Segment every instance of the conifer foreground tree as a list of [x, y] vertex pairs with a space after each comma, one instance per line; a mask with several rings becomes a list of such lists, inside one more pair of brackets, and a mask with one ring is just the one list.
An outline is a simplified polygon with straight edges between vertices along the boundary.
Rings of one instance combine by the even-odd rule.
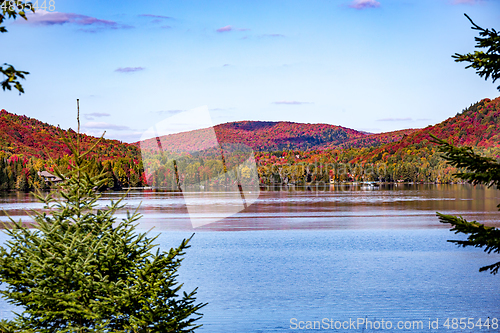
[[[464, 168], [465, 172], [454, 174], [459, 178], [467, 181], [475, 185], [483, 184], [500, 188], [500, 164], [497, 160], [476, 154], [470, 147], [456, 147], [433, 136], [434, 142], [440, 145], [439, 150], [450, 165], [460, 168]], [[487, 79], [491, 77], [494, 83], [500, 76], [500, 36], [495, 29], [483, 29], [477, 25], [465, 14], [472, 24], [472, 29], [479, 31], [480, 37], [476, 37], [476, 47], [487, 51], [478, 51], [464, 55], [457, 54], [453, 56], [457, 62], [470, 62], [466, 68], [473, 67], [478, 75]], [[459, 246], [465, 247], [470, 246], [482, 248], [489, 253], [500, 253], [500, 229], [486, 226], [475, 221], [469, 222], [461, 217], [437, 213], [440, 222], [452, 224], [452, 231], [468, 235], [467, 240], [449, 240]], [[500, 260], [499, 262], [480, 268], [480, 271], [489, 271], [493, 274], [497, 274], [500, 268]], [[500, 85], [496, 88], [500, 90]]]
[[123, 205], [119, 202], [112, 202], [107, 209], [97, 209], [97, 201], [100, 197], [94, 190], [107, 180], [89, 176], [87, 171], [90, 166], [86, 159], [87, 152], [80, 153], [79, 135], [74, 143], [68, 136], [65, 140], [73, 155], [73, 168], [67, 173], [56, 172], [59, 177], [66, 179], [58, 192], [62, 198], [55, 200], [56, 193], [36, 195], [45, 205], [45, 211], [36, 213], [33, 217], [36, 223], [31, 230], [12, 219], [5, 231], [11, 238], [0, 250], [0, 292], [10, 303], [21, 307], [23, 311], [10, 321], [1, 320], [1, 332], [192, 332], [197, 328], [196, 321], [202, 317], [198, 311], [206, 304], [195, 303], [196, 289], [188, 294], [180, 291], [182, 286], [175, 279], [189, 240], [183, 240], [179, 247], [162, 253], [153, 242], [156, 238], [135, 231], [135, 222], [141, 217], [136, 211], [118, 223], [114, 215]]
[[[464, 68], [472, 68], [476, 69], [476, 74], [487, 79], [491, 76], [493, 84], [500, 76], [500, 34], [494, 29], [485, 29], [480, 27], [472, 21], [472, 19], [466, 14], [464, 14], [471, 23], [472, 25], [472, 29], [479, 31], [480, 37], [475, 37], [476, 44], [476, 48], [485, 49], [485, 51], [476, 51], [473, 53], [469, 53], [464, 55], [456, 53], [452, 56], [456, 62], [465, 62], [470, 64]], [[496, 88], [500, 91], [500, 85]]]
[[[439, 151], [445, 154], [442, 156], [447, 160], [449, 164], [458, 168], [465, 168], [465, 172], [454, 174], [459, 178], [467, 181], [475, 185], [479, 184], [483, 184], [500, 188], [500, 163], [492, 158], [480, 156], [469, 147], [456, 147], [443, 140], [433, 137], [435, 143], [439, 144]], [[468, 235], [467, 240], [450, 240], [448, 241], [463, 247], [471, 246], [475, 247], [484, 248], [484, 251], [490, 253], [500, 253], [500, 230], [496, 228], [486, 226], [475, 221], [469, 222], [462, 217], [437, 213], [440, 222], [444, 223], [448, 223], [453, 226], [451, 230], [460, 233]], [[481, 267], [479, 271], [489, 271], [493, 274], [496, 274], [500, 268], [500, 261], [491, 265]], [[498, 206], [500, 210], [500, 203]]]

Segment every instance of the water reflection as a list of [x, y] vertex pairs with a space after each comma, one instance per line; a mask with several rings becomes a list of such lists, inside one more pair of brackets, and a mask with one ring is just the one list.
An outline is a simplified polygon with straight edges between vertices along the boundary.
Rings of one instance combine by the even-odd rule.
[[[500, 191], [487, 187], [464, 185], [420, 185], [382, 185], [374, 189], [361, 186], [332, 185], [303, 188], [281, 187], [280, 191], [262, 190], [256, 202], [240, 212], [229, 217], [220, 212], [222, 207], [227, 210], [233, 205], [236, 211], [241, 207], [241, 200], [231, 192], [216, 192], [206, 191], [190, 197], [191, 211], [187, 210], [184, 193], [147, 190], [141, 191], [104, 193], [98, 207], [104, 209], [112, 200], [116, 201], [125, 194], [126, 208], [118, 214], [119, 219], [125, 217], [125, 209], [132, 210], [138, 208], [143, 217], [138, 227], [147, 229], [154, 227], [160, 230], [193, 230], [192, 220], [213, 222], [194, 229], [199, 230], [255, 230], [314, 229], [405, 228], [448, 228], [435, 218], [435, 211], [463, 216], [468, 219], [495, 226], [499, 226], [500, 214], [497, 209], [497, 205], [500, 201]], [[31, 194], [15, 192], [0, 194], [0, 206], [5, 212], [0, 213], [0, 219], [6, 220], [5, 213], [26, 223], [31, 221], [25, 210], [41, 210], [42, 206]]]

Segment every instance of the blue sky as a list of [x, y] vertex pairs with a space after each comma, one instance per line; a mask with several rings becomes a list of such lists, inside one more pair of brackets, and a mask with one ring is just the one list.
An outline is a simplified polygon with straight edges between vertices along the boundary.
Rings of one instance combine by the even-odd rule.
[[146, 129], [176, 113], [206, 105], [215, 124], [243, 120], [286, 121], [333, 124], [370, 132], [381, 132], [405, 128], [422, 127], [442, 121], [482, 98], [493, 98], [500, 95], [491, 81], [486, 81], [451, 58], [451, 54], [473, 52], [476, 34], [463, 14], [467, 13], [480, 27], [500, 29], [500, 2], [493, 0], [378, 0], [191, 1], [90, 1], [54, 0], [54, 11], [41, 11], [25, 20], [7, 20], [8, 33], [1, 34], [0, 63], [11, 63], [17, 68], [31, 73], [23, 83], [26, 93], [20, 96], [15, 92], [0, 92], [0, 107], [14, 113], [27, 115], [64, 128], [76, 127], [76, 98], [80, 99], [83, 131], [96, 136], [107, 130], [106, 137], [131, 142], [138, 140]]

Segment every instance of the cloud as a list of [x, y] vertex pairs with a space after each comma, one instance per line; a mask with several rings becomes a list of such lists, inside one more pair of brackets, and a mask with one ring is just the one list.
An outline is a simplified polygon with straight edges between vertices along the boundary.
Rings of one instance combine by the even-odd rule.
[[148, 14], [141, 14], [137, 16], [141, 17], [145, 17], [159, 19], [173, 19], [172, 17], [160, 15]]
[[233, 107], [230, 107], [226, 108], [212, 108], [208, 110], [212, 112], [217, 112], [230, 110], [234, 110], [237, 108]]
[[395, 121], [413, 121], [412, 118], [408, 117], [409, 118], [384, 118], [376, 120], [378, 121], [392, 121], [390, 122]]
[[216, 32], [228, 32], [233, 30], [232, 26], [228, 25], [223, 27], [222, 27], [216, 30]]
[[[140, 140], [143, 133], [143, 131], [133, 130], [122, 130], [124, 131], [114, 132], [112, 134], [106, 133], [105, 138], [108, 139], [120, 140], [121, 141], [131, 143], [136, 142]], [[82, 129], [82, 132], [88, 135], [99, 137], [103, 134], [103, 131], [98, 129]]]
[[371, 134], [383, 131], [379, 128], [357, 128], [356, 130], [363, 132], [367, 134]]
[[370, 8], [376, 8], [380, 7], [380, 2], [379, 2], [375, 0], [353, 0], [349, 5], [349, 7], [354, 8], [360, 10]]
[[94, 120], [94, 117], [106, 117], [111, 115], [107, 113], [102, 113], [96, 112], [94, 113], [88, 113], [84, 114], [84, 117], [88, 120]]
[[55, 12], [51, 12], [43, 10], [39, 10], [35, 13], [28, 13], [27, 16], [28, 20], [22, 20], [18, 21], [26, 24], [48, 26], [57, 25], [72, 24], [80, 26], [91, 26], [95, 28], [91, 29], [81, 29], [79, 30], [90, 32], [95, 32], [99, 30], [104, 30], [108, 29], [112, 30], [117, 29], [133, 28], [133, 26], [120, 24], [114, 21], [98, 19], [94, 17], [72, 13]]
[[455, 0], [451, 3], [454, 5], [464, 4], [473, 5], [478, 4], [482, 1], [480, 0]]
[[114, 133], [112, 139], [121, 140], [119, 141], [125, 142], [132, 143], [140, 141], [141, 138], [144, 132], [142, 131], [130, 131], [132, 132], [128, 132]]
[[265, 34], [261, 36], [263, 37], [284, 37], [286, 36], [282, 34], [278, 34], [275, 33], [271, 34]]
[[166, 110], [156, 111], [153, 113], [163, 114], [174, 115], [185, 111], [187, 110], [177, 109], [173, 109], [171, 110]]
[[143, 67], [120, 67], [116, 69], [115, 68], [115, 72], [126, 73], [136, 72], [141, 71], [146, 69]]
[[162, 24], [160, 27], [160, 28], [165, 29], [171, 28], [171, 26], [167, 25], [163, 24], [164, 23], [165, 23], [165, 20], [174, 20], [174, 18], [172, 17], [162, 15], [148, 14], [141, 14], [137, 16], [140, 17], [144, 17], [153, 19], [149, 22], [155, 24]]
[[277, 104], [282, 105], [280, 104], [291, 105], [299, 105], [308, 104], [312, 104], [311, 102], [307, 102], [293, 101], [275, 101], [277, 102], [273, 102], [273, 104]]
[[217, 31], [216, 32], [222, 33], [222, 32], [239, 31], [248, 31], [251, 29], [245, 28], [235, 28], [230, 25], [228, 25], [215, 30]]
[[185, 111], [185, 110], [178, 109], [174, 109], [172, 110], [160, 111], [160, 113], [166, 113], [170, 115], [173, 115], [178, 114]]
[[116, 130], [118, 131], [131, 130], [131, 128], [127, 126], [124, 126], [112, 124], [104, 122], [87, 122], [83, 127], [87, 129], [91, 129]]
[[110, 114], [108, 113], [104, 113], [96, 112], [94, 113], [87, 113], [84, 115], [99, 117], [103, 117], [110, 116]]
[[[173, 116], [180, 113], [188, 111], [189, 110], [179, 109], [171, 109], [171, 110], [151, 111], [151, 113], [155, 113], [161, 115]], [[235, 110], [235, 108], [233, 107], [230, 107], [226, 108], [212, 108], [208, 110], [211, 112], [213, 112], [218, 113], [233, 110]]]

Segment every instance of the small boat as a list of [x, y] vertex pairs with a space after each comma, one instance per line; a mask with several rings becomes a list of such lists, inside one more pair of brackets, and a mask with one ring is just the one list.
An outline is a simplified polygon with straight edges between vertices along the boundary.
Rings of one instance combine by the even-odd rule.
[[380, 187], [379, 184], [378, 184], [374, 182], [363, 182], [361, 185], [361, 189], [375, 189]]

